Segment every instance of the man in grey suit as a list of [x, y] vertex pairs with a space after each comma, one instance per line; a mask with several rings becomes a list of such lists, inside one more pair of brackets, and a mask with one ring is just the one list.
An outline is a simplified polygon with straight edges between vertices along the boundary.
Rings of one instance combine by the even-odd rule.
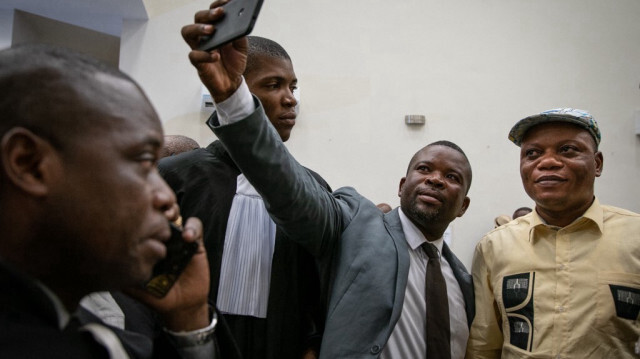
[[[463, 358], [468, 336], [468, 326], [473, 318], [473, 290], [470, 275], [441, 238], [450, 222], [464, 214], [470, 201], [467, 195], [471, 182], [471, 169], [467, 158], [459, 147], [449, 141], [440, 141], [427, 146], [417, 152], [410, 161], [406, 176], [400, 180], [398, 193], [402, 206], [386, 214], [349, 186], [330, 193], [321, 187], [289, 153], [267, 120], [260, 102], [251, 95], [241, 75], [246, 62], [247, 42], [243, 38], [210, 53], [196, 50], [200, 37], [213, 33], [215, 23], [223, 15], [216, 2], [211, 9], [196, 13], [196, 23], [182, 28], [182, 35], [193, 50], [189, 57], [204, 84], [208, 87], [217, 106], [217, 114], [210, 117], [209, 124], [238, 166], [264, 199], [267, 209], [278, 226], [293, 238], [303, 238], [300, 244], [317, 258], [323, 275], [323, 288], [328, 297], [326, 327], [320, 351], [320, 358]], [[446, 324], [437, 329], [446, 341], [445, 350], [434, 352], [427, 332], [438, 313], [427, 311], [431, 297], [425, 293], [425, 275], [429, 277], [434, 262], [447, 290], [439, 304], [445, 309]], [[431, 249], [428, 256], [422, 248], [425, 244]]]

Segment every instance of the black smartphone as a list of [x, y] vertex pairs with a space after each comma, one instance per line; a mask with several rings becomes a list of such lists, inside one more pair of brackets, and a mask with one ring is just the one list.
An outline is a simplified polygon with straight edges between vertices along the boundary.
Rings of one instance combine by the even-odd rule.
[[154, 266], [152, 277], [145, 285], [145, 290], [155, 296], [161, 298], [165, 296], [171, 288], [198, 249], [198, 243], [194, 242], [185, 242], [182, 237], [182, 230], [176, 225], [170, 222], [171, 232], [171, 237], [165, 244], [167, 248], [167, 255]]
[[200, 41], [198, 50], [209, 51], [243, 36], [248, 35], [253, 29], [263, 2], [263, 0], [231, 0], [222, 6], [225, 15], [220, 21], [214, 24], [215, 29], [214, 33], [210, 36], [203, 37]]

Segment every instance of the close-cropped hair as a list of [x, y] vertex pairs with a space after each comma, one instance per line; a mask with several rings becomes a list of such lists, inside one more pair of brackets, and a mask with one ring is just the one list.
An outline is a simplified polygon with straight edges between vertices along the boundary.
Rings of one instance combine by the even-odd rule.
[[426, 147], [437, 146], [445, 146], [453, 149], [461, 153], [465, 158], [468, 162], [468, 158], [464, 152], [459, 146], [452, 142], [445, 140], [441, 140], [432, 143], [426, 146]]
[[529, 207], [521, 207], [517, 209], [513, 212], [515, 213], [521, 211], [525, 211], [532, 212], [532, 209]]
[[408, 173], [418, 154], [425, 149], [434, 146], [443, 146], [448, 147], [462, 154], [466, 161], [467, 165], [469, 169], [469, 182], [467, 185], [467, 194], [470, 188], [472, 177], [472, 171], [469, 159], [468, 158], [465, 153], [459, 146], [452, 142], [445, 140], [440, 140], [429, 144], [421, 149], [422, 150], [417, 151], [411, 159], [407, 168], [407, 173]]
[[95, 81], [96, 75], [101, 73], [131, 81], [132, 79], [117, 69], [86, 55], [64, 48], [39, 44], [37, 45], [23, 45], [0, 51], [0, 114], [0, 138], [13, 127], [23, 127], [48, 140], [54, 147], [61, 148], [63, 144], [62, 138], [81, 132], [83, 127], [91, 124], [90, 118], [80, 122], [77, 116], [71, 116], [79, 105], [71, 102], [74, 94], [83, 91], [91, 91], [91, 83]]
[[248, 36], [248, 51], [246, 68], [244, 73], [245, 75], [253, 71], [259, 67], [259, 58], [263, 56], [283, 59], [291, 61], [290, 57], [286, 51], [281, 45], [274, 41], [269, 39], [257, 36]]

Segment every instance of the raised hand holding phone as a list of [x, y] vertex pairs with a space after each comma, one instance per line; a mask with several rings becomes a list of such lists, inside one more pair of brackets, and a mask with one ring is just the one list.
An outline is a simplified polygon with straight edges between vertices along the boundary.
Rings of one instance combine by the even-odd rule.
[[213, 34], [201, 37], [199, 41], [198, 49], [204, 51], [210, 51], [241, 37], [248, 35], [252, 30], [254, 26], [261, 8], [263, 0], [230, 0], [220, 6], [223, 10], [224, 16], [215, 23], [215, 30]]
[[245, 70], [248, 47], [247, 37], [241, 37], [212, 50], [204, 51], [199, 48], [203, 38], [211, 35], [215, 36], [216, 28], [226, 15], [223, 5], [228, 3], [241, 0], [217, 0], [211, 4], [210, 9], [198, 11], [195, 15], [195, 23], [183, 27], [181, 31], [183, 38], [192, 50], [189, 54], [189, 58], [193, 66], [198, 70], [198, 74], [202, 82], [209, 90], [216, 103], [222, 102], [234, 93], [242, 82], [242, 74]]

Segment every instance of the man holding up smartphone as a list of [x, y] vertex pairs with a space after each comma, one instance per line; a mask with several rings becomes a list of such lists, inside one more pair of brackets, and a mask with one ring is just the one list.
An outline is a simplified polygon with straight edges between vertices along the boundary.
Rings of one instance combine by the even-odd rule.
[[208, 9], [195, 14], [195, 24], [184, 26], [181, 34], [193, 50], [188, 54], [202, 81], [210, 91], [218, 110], [207, 122], [242, 172], [263, 198], [270, 215], [278, 226], [318, 259], [328, 297], [327, 316], [320, 354], [320, 358], [371, 358], [396, 359], [404, 358], [459, 359], [464, 357], [469, 327], [474, 314], [473, 288], [471, 277], [443, 240], [443, 234], [450, 222], [464, 215], [470, 203], [468, 195], [472, 176], [470, 164], [464, 152], [456, 145], [448, 141], [438, 141], [423, 147], [410, 159], [406, 174], [399, 182], [398, 195], [401, 200], [401, 207], [386, 213], [348, 186], [331, 193], [325, 190], [292, 156], [267, 122], [260, 101], [251, 95], [243, 77], [248, 43], [243, 38], [210, 52], [197, 50], [200, 38], [215, 32], [215, 23], [225, 14], [218, 6], [225, 2], [217, 1]]
[[[158, 173], [156, 165], [163, 139], [161, 124], [149, 101], [136, 83], [124, 74], [87, 56], [74, 53], [70, 50], [40, 45], [17, 47], [0, 52], [0, 271], [0, 358], [119, 358], [138, 357], [123, 342], [123, 333], [99, 321], [82, 325], [74, 314], [82, 297], [92, 292], [140, 288], [150, 278], [154, 264], [166, 255], [165, 242], [170, 236], [168, 220], [178, 216], [174, 195]], [[154, 348], [163, 357], [180, 357], [180, 353], [193, 350], [182, 345], [191, 338], [204, 356], [210, 358], [214, 355], [212, 318], [207, 301], [208, 267], [202, 244], [172, 290], [161, 300], [139, 291], [137, 295], [158, 311], [166, 329], [182, 333], [165, 337], [177, 344], [158, 342], [164, 349]], [[202, 230], [200, 220], [193, 218], [186, 221], [183, 240], [201, 242]]]

